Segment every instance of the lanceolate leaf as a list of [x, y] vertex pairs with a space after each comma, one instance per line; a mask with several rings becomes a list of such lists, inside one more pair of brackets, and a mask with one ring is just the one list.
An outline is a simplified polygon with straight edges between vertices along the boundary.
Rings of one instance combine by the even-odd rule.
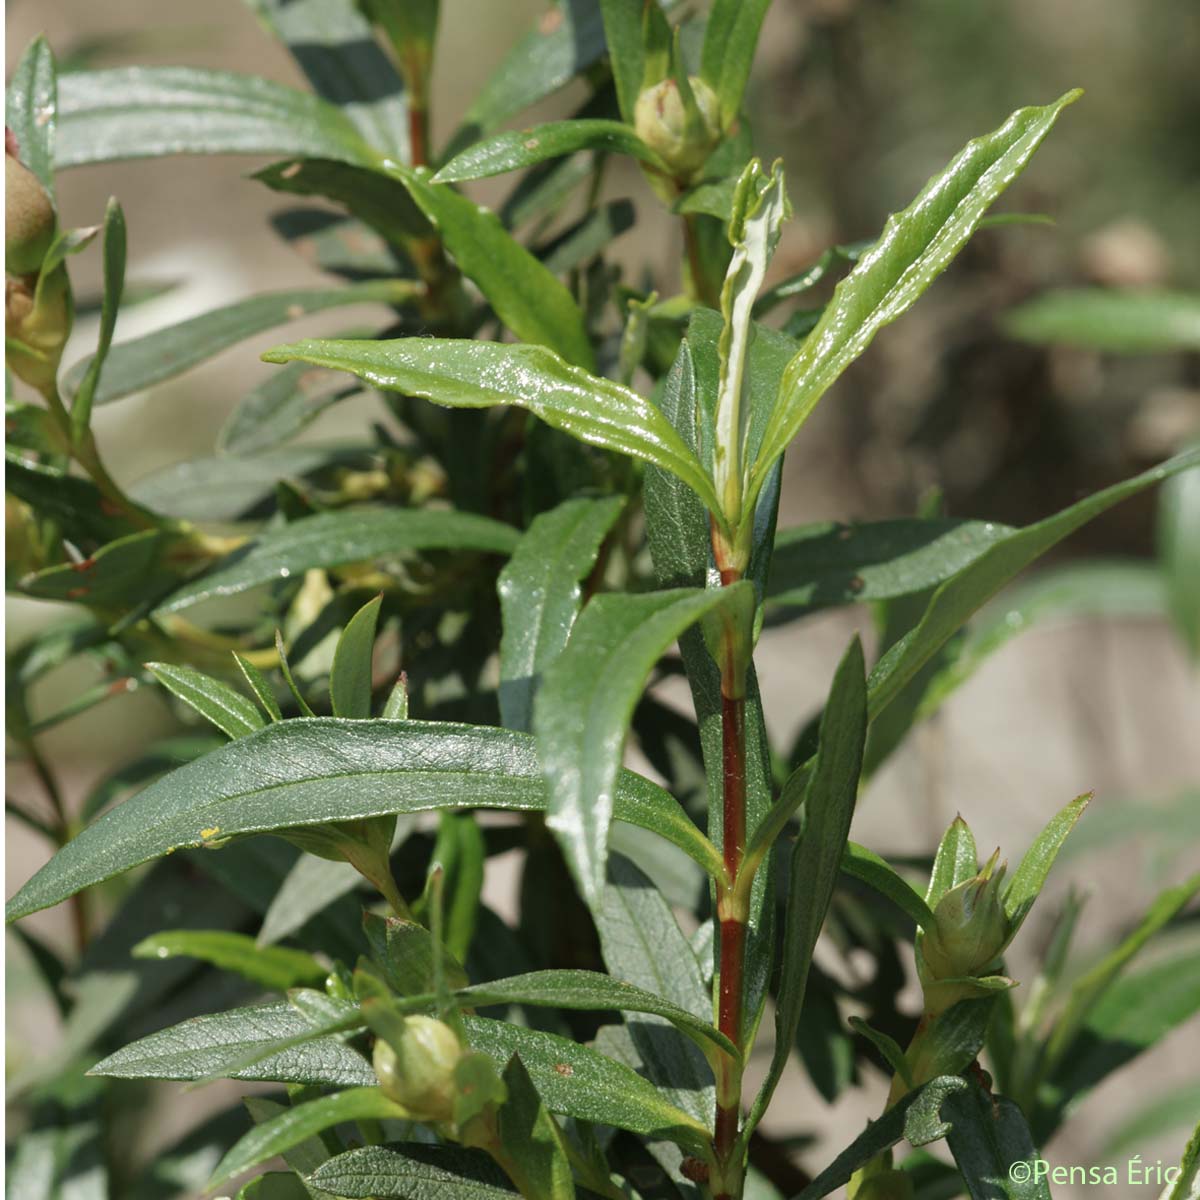
[[188, 667], [165, 663], [148, 663], [147, 668], [164, 687], [232, 738], [241, 737], [263, 727], [264, 719], [252, 702], [227, 684]]
[[375, 43], [370, 26], [354, 0], [247, 0], [263, 22], [288, 46], [318, 95], [339, 106], [373, 147], [408, 158], [408, 113], [404, 98], [404, 83], [384, 51]]
[[280, 1050], [273, 1049], [278, 1043], [289, 1043], [311, 1031], [311, 1025], [301, 1013], [284, 1001], [197, 1017], [129, 1044], [92, 1067], [92, 1074], [120, 1078], [149, 1078], [188, 1081], [208, 1078], [234, 1059], [253, 1059], [252, 1064], [230, 1072], [231, 1078], [298, 1083], [316, 1083], [339, 1086], [371, 1086], [376, 1078], [366, 1059], [335, 1036], [325, 1036]]
[[852, 361], [864, 351], [878, 330], [906, 311], [958, 253], [994, 201], [1020, 173], [1065, 106], [1081, 94], [1071, 91], [1050, 106], [1017, 110], [997, 131], [969, 143], [942, 173], [932, 178], [910, 207], [890, 218], [877, 242], [836, 289], [819, 322], [788, 369], [781, 384], [778, 402], [753, 471], [751, 496], [826, 391]]
[[729, 126], [738, 115], [752, 65], [761, 25], [771, 0], [715, 0], [709, 14], [702, 51], [701, 75], [718, 96], [722, 126]]
[[332, 1157], [305, 1178], [307, 1182], [322, 1193], [354, 1200], [377, 1200], [381, 1197], [415, 1197], [421, 1200], [511, 1200], [517, 1194], [503, 1172], [485, 1152], [456, 1146], [413, 1142], [379, 1146], [364, 1146]]
[[631, 126], [618, 121], [598, 119], [578, 119], [544, 124], [517, 131], [499, 133], [462, 151], [438, 171], [432, 182], [443, 183], [471, 180], [526, 168], [549, 159], [568, 155], [581, 150], [627, 154], [665, 173], [668, 169], [657, 154], [636, 135]]
[[54, 56], [44, 36], [39, 36], [26, 48], [13, 72], [6, 93], [6, 123], [16, 138], [20, 161], [35, 175], [53, 199], [55, 194], [53, 173], [57, 119], [57, 83]]
[[535, 704], [534, 723], [549, 793], [547, 823], [557, 835], [585, 899], [595, 904], [604, 886], [608, 828], [613, 811], [613, 791], [633, 710], [652, 666], [687, 628], [722, 609], [730, 621], [746, 624], [753, 605], [753, 586], [744, 583], [718, 590], [680, 589], [639, 595], [607, 594], [594, 598], [577, 621], [567, 648], [546, 674]]
[[475, 282], [502, 322], [524, 342], [547, 346], [568, 361], [589, 370], [594, 364], [594, 357], [581, 312], [569, 290], [506, 231], [496, 216], [446, 185], [433, 183], [428, 171], [393, 167], [390, 172], [404, 183], [415, 202], [435, 228], [462, 272]]
[[[82, 888], [179, 848], [201, 846], [210, 838], [396, 813], [453, 808], [491, 807], [529, 811], [544, 811], [547, 796], [532, 737], [492, 728], [425, 722], [361, 722], [325, 718], [291, 720], [274, 724], [175, 771], [108, 812], [62, 849], [10, 902], [9, 920], [54, 904]], [[666, 792], [631, 772], [621, 772], [614, 787], [614, 815], [675, 842], [710, 872], [720, 863], [715, 851]]]
[[857, 794], [867, 727], [865, 665], [861, 644], [856, 637], [845, 654], [836, 672], [821, 723], [820, 743], [815, 766], [805, 793], [805, 827], [792, 852], [776, 1022], [776, 1045], [768, 1073], [751, 1110], [745, 1129], [752, 1130], [765, 1112], [790, 1055], [800, 1017], [810, 963], [841, 867]]
[[496, 1156], [525, 1196], [535, 1196], [542, 1200], [575, 1200], [575, 1189], [571, 1165], [563, 1132], [544, 1106], [518, 1054], [514, 1054], [501, 1074], [508, 1096], [498, 1111]]
[[879, 713], [943, 644], [960, 628], [967, 618], [1027, 566], [1076, 529], [1115, 504], [1186, 469], [1200, 465], [1200, 449], [1193, 449], [1133, 478], [1103, 490], [1049, 518], [1018, 531], [994, 545], [937, 589], [919, 625], [901, 640], [876, 664], [870, 679], [871, 716]]
[[376, 1087], [360, 1087], [349, 1089], [296, 1106], [257, 1126], [242, 1138], [226, 1155], [214, 1172], [207, 1187], [214, 1189], [229, 1179], [289, 1149], [298, 1143], [344, 1121], [394, 1119], [404, 1119], [407, 1114], [403, 1108], [389, 1100]]
[[[543, 970], [459, 989], [454, 994], [464, 1006], [475, 1008], [492, 1004], [516, 1003], [585, 1011], [610, 1010], [653, 1014], [666, 1018], [709, 1053], [713, 1048], [733, 1053], [732, 1044], [709, 1021], [643, 989], [598, 972], [575, 970]], [[399, 998], [395, 1004], [408, 1009], [422, 1009], [430, 1005], [432, 998], [429, 994]]]
[[867, 848], [848, 841], [841, 865], [843, 872], [856, 878], [892, 901], [914, 921], [918, 927], [925, 929], [932, 927], [934, 920], [933, 913], [918, 892], [883, 859]]
[[579, 610], [582, 594], [581, 582], [594, 565], [604, 537], [623, 507], [621, 496], [598, 499], [573, 499], [535, 518], [521, 539], [497, 582], [503, 617], [503, 636], [501, 644], [499, 698], [503, 723], [508, 729], [529, 730], [534, 692], [541, 673], [562, 652]]
[[710, 1133], [705, 1125], [667, 1100], [660, 1089], [624, 1065], [590, 1047], [564, 1037], [499, 1021], [465, 1015], [462, 1020], [471, 1049], [487, 1053], [500, 1068], [518, 1052], [546, 1106], [554, 1113], [651, 1136], [666, 1138], [693, 1147], [702, 1146]]
[[928, 907], [933, 910], [947, 891], [964, 882], [979, 871], [977, 846], [973, 834], [961, 815], [957, 815], [943, 836], [937, 849], [925, 898]]
[[169, 596], [160, 607], [159, 612], [175, 612], [212, 597], [236, 594], [267, 582], [301, 576], [305, 570], [320, 567], [330, 568], [407, 551], [453, 549], [508, 554], [517, 543], [518, 533], [511, 527], [475, 514], [435, 509], [362, 509], [315, 514], [270, 531]]
[[857, 524], [822, 523], [781, 530], [777, 533], [767, 592], [767, 603], [810, 611], [825, 607], [890, 598], [917, 592], [938, 585], [957, 573], [991, 546], [1015, 532], [1011, 527], [989, 522], [948, 519], [899, 519]]
[[1024, 920], [1045, 883], [1050, 869], [1065, 840], [1094, 794], [1086, 793], [1073, 800], [1051, 819], [1022, 859], [1004, 893], [1003, 904], [1005, 914], [1012, 925], [1014, 934]]
[[374, 168], [381, 159], [342, 111], [320, 98], [253, 75], [180, 67], [131, 67], [106, 70], [69, 72], [59, 81], [57, 134], [53, 161], [58, 169], [101, 162], [176, 154], [246, 154], [327, 158]]
[[1053, 290], [1011, 311], [1004, 322], [1009, 334], [1034, 343], [1058, 343], [1117, 353], [1156, 353], [1200, 349], [1200, 294], [1147, 290], [1125, 291], [1094, 289]]
[[1167, 482], [1160, 494], [1157, 536], [1159, 556], [1165, 576], [1169, 607], [1177, 628], [1194, 661], [1200, 659], [1200, 470], [1192, 470]]
[[986, 1092], [974, 1079], [967, 1087], [949, 1096], [940, 1110], [950, 1125], [946, 1140], [965, 1181], [971, 1200], [1050, 1200], [1051, 1193], [1044, 1174], [1039, 1175], [1038, 1168], [1041, 1158], [1020, 1108], [1009, 1099]]
[[[416, 284], [403, 280], [371, 281], [333, 289], [291, 290], [251, 297], [117, 345], [106, 355], [103, 376], [95, 389], [93, 404], [107, 404], [174, 377], [223, 350], [278, 325], [318, 311], [362, 303], [403, 304], [414, 299]], [[88, 359], [72, 366], [63, 383], [67, 393], [80, 388], [93, 360]]]
[[710, 508], [717, 508], [712, 485], [696, 458], [653, 404], [620, 385], [578, 369], [547, 349], [529, 345], [511, 345], [477, 341], [423, 338], [388, 341], [306, 341], [277, 348], [262, 356], [268, 362], [285, 363], [298, 360], [351, 372], [376, 387], [426, 399], [450, 407], [476, 408], [507, 404], [527, 409], [549, 424], [581, 440], [649, 462], [680, 477]]
[[103, 368], [109, 353], [123, 291], [126, 259], [126, 230], [123, 212], [115, 198], [110, 198], [106, 211], [104, 226], [103, 259], [104, 284], [97, 352], [89, 362], [73, 398], [71, 410], [72, 436], [78, 441], [89, 426], [93, 402]]
[[370, 718], [371, 713], [372, 687], [372, 660], [376, 628], [383, 595], [379, 595], [362, 607], [347, 624], [338, 641], [330, 673], [330, 695], [334, 716], [356, 719]]
[[169, 930], [149, 936], [131, 950], [134, 958], [163, 959], [177, 957], [193, 958], [209, 963], [223, 970], [233, 971], [251, 981], [273, 990], [282, 991], [304, 984], [314, 985], [322, 983], [329, 972], [307, 952], [279, 947], [261, 947], [245, 935], [233, 932], [212, 930]]

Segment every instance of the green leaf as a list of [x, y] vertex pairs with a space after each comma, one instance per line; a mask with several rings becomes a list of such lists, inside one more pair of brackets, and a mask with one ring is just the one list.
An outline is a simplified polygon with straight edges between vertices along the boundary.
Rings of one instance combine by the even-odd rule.
[[44, 36], [38, 36], [26, 48], [12, 73], [6, 92], [5, 121], [17, 140], [20, 161], [37, 177], [53, 201], [55, 194], [53, 166], [58, 118], [57, 73], [54, 54]]
[[1065, 510], [1017, 532], [994, 545], [937, 589], [920, 623], [885, 654], [873, 670], [870, 681], [871, 715], [877, 715], [965, 622], [967, 618], [1027, 566], [1083, 524], [1119, 502], [1190, 467], [1200, 465], [1200, 448], [1183, 453], [1148, 471], [1096, 493]]
[[623, 497], [572, 499], [536, 517], [522, 536], [497, 581], [503, 619], [503, 636], [501, 641], [499, 698], [503, 725], [511, 729], [526, 730], [530, 728], [533, 698], [541, 674], [561, 654], [578, 613], [582, 596], [582, 581], [593, 567], [605, 536], [624, 506]]
[[529, 167], [552, 158], [562, 157], [583, 150], [628, 155], [665, 174], [669, 170], [656, 153], [639, 138], [630, 126], [618, 121], [598, 119], [578, 119], [546, 123], [520, 130], [497, 133], [457, 154], [433, 176], [432, 182], [439, 184], [479, 179]]
[[632, 201], [624, 198], [600, 205], [588, 212], [580, 221], [566, 229], [550, 243], [537, 249], [537, 254], [548, 270], [555, 274], [562, 274], [576, 269], [602, 255], [620, 235], [635, 225], [635, 209]]
[[226, 454], [249, 455], [272, 449], [300, 432], [327, 408], [360, 390], [353, 384], [349, 384], [338, 374], [319, 370], [302, 363], [294, 363], [278, 371], [272, 371], [264, 381], [245, 395], [221, 428], [217, 440], [217, 448]]
[[[702, 1019], [711, 1020], [712, 1000], [696, 957], [669, 905], [650, 879], [627, 859], [615, 853], [608, 859], [608, 881], [599, 903], [592, 910], [606, 968], [612, 976], [662, 997]], [[715, 1117], [715, 1092], [711, 1072], [698, 1051], [663, 1019], [643, 1017], [625, 1027], [650, 1080], [658, 1085], [666, 1098], [709, 1126]]]
[[497, 1118], [497, 1147], [493, 1152], [525, 1196], [535, 1196], [542, 1200], [575, 1200], [575, 1189], [572, 1170], [563, 1133], [543, 1104], [518, 1054], [513, 1054], [502, 1075], [508, 1097], [500, 1107]]
[[567, 288], [506, 231], [497, 217], [445, 184], [434, 184], [427, 169], [412, 170], [393, 165], [389, 173], [405, 184], [413, 200], [433, 225], [461, 271], [477, 285], [502, 322], [523, 342], [547, 346], [572, 364], [589, 370], [594, 366], [594, 356], [581, 311]]
[[372, 666], [376, 627], [383, 598], [381, 593], [359, 609], [345, 626], [336, 646], [330, 676], [330, 696], [334, 716], [353, 719], [368, 719], [371, 713], [373, 675]]
[[1041, 1158], [1020, 1108], [1009, 1099], [985, 1092], [976, 1080], [971, 1080], [967, 1087], [947, 1097], [940, 1110], [951, 1126], [946, 1136], [949, 1148], [962, 1175], [972, 1200], [1050, 1200], [1051, 1193], [1044, 1174], [1038, 1171]]
[[633, 124], [637, 100], [642, 89], [644, 70], [643, 27], [643, 10], [645, 5], [637, 0], [600, 0], [598, 5], [603, 21], [604, 42], [607, 49], [621, 116], [629, 125]]
[[1157, 527], [1158, 554], [1166, 579], [1169, 607], [1177, 629], [1194, 660], [1200, 659], [1200, 469], [1183, 473], [1168, 481], [1160, 491]]
[[[148, 1078], [186, 1081], [206, 1079], [236, 1058], [254, 1059], [252, 1064], [233, 1071], [231, 1078], [297, 1083], [319, 1083], [334, 1086], [369, 1086], [375, 1081], [370, 1063], [336, 1036], [323, 1036], [297, 1045], [294, 1040], [312, 1031], [312, 1026], [300, 1012], [284, 1001], [196, 1017], [133, 1042], [93, 1066], [91, 1074], [120, 1078]], [[286, 1042], [287, 1049], [273, 1049]]]
[[1200, 1123], [1198, 1123], [1185, 1149], [1178, 1172], [1164, 1195], [1162, 1200], [1194, 1200], [1200, 1193]]
[[944, 1136], [946, 1126], [937, 1121], [937, 1112], [945, 1098], [966, 1086], [965, 1080], [954, 1076], [934, 1078], [916, 1091], [908, 1093], [877, 1120], [869, 1122], [866, 1129], [793, 1200], [820, 1200], [849, 1182], [854, 1172], [904, 1138], [908, 1138], [915, 1146]]
[[515, 547], [519, 534], [511, 527], [475, 514], [439, 509], [351, 509], [317, 514], [270, 530], [173, 593], [160, 605], [159, 613], [176, 612], [213, 597], [237, 594], [267, 582], [295, 577], [312, 568], [331, 568], [408, 551], [443, 549], [455, 549], [507, 554]]
[[[361, 303], [402, 304], [414, 298], [416, 286], [407, 280], [361, 282], [333, 289], [295, 289], [259, 295], [211, 311], [117, 345], [108, 352], [103, 377], [94, 392], [94, 404], [104, 405], [175, 377], [225, 349], [273, 327], [319, 311]], [[87, 359], [71, 367], [63, 383], [66, 391], [74, 394], [80, 388], [95, 359]]]
[[351, 372], [379, 388], [419, 397], [450, 407], [477, 408], [509, 404], [529, 410], [550, 425], [582, 440], [656, 465], [680, 477], [712, 510], [717, 507], [712, 485], [696, 458], [653, 404], [615, 382], [589, 375], [543, 347], [448, 339], [401, 339], [390, 341], [306, 341], [273, 349], [262, 356], [266, 362], [286, 363], [297, 360]]
[[1094, 794], [1090, 792], [1077, 797], [1055, 815], [1034, 841], [1011, 878], [1003, 897], [1004, 912], [1012, 927], [1010, 938], [1017, 932], [1044, 886], [1047, 876], [1060, 849]]
[[345, 1121], [391, 1119], [405, 1119], [405, 1110], [388, 1099], [375, 1087], [357, 1087], [320, 1098], [287, 1110], [251, 1130], [226, 1154], [208, 1182], [207, 1189], [214, 1189], [231, 1178], [287, 1150], [304, 1140]]
[[276, 37], [285, 42], [318, 95], [339, 106], [373, 147], [408, 158], [408, 113], [404, 95], [404, 82], [385, 53], [375, 43], [370, 26], [353, 0], [248, 0], [255, 13]]
[[933, 912], [919, 893], [883, 859], [867, 848], [852, 842], [848, 842], [842, 859], [841, 870], [864, 883], [890, 900], [913, 920], [919, 928], [930, 929], [934, 922]]
[[[714, 1049], [736, 1054], [731, 1042], [707, 1020], [643, 989], [597, 972], [580, 970], [542, 970], [458, 989], [453, 993], [463, 1005], [471, 1007], [514, 1003], [582, 1011], [610, 1010], [643, 1013], [664, 1017], [688, 1036], [708, 1054]], [[419, 1009], [431, 1004], [432, 995], [416, 995], [397, 1000], [397, 1004], [405, 1009]]]
[[754, 467], [750, 492], [753, 496], [823, 394], [870, 342], [877, 331], [907, 310], [964, 246], [986, 211], [1024, 167], [1065, 106], [1081, 94], [1073, 90], [1048, 107], [1019, 109], [995, 132], [970, 142], [942, 173], [932, 178], [909, 208], [889, 218], [878, 241], [836, 289], [819, 322], [789, 366], [780, 387], [779, 400]]
[[715, 0], [708, 17], [703, 44], [700, 75], [716, 93], [720, 104], [721, 126], [727, 129], [737, 117], [752, 67], [759, 34], [770, 0]]
[[89, 427], [93, 402], [105, 362], [109, 353], [123, 292], [126, 260], [126, 229], [123, 210], [115, 198], [110, 198], [106, 210], [104, 225], [103, 264], [103, 293], [97, 351], [90, 360], [72, 400], [71, 411], [72, 436], [77, 443]]
[[349, 863], [318, 858], [302, 853], [288, 873], [266, 912], [257, 940], [260, 945], [267, 946], [296, 932], [312, 917], [355, 889], [362, 879]]
[[57, 136], [53, 158], [58, 169], [102, 162], [177, 154], [242, 154], [317, 157], [375, 168], [381, 159], [343, 112], [320, 98], [254, 75], [181, 67], [131, 67], [66, 73], [59, 83]]
[[449, 954], [460, 961], [466, 961], [475, 931], [484, 877], [485, 844], [482, 830], [472, 814], [443, 812], [440, 816], [438, 833], [430, 860], [431, 867], [440, 866], [443, 873], [442, 885], [444, 910], [440, 935]]
[[235, 651], [233, 656], [246, 681], [270, 720], [275, 721], [282, 720], [282, 711], [273, 689], [263, 673], [246, 657]]
[[[10, 921], [59, 902], [80, 889], [177, 849], [204, 845], [202, 830], [216, 828], [220, 837], [397, 813], [454, 808], [491, 807], [521, 811], [544, 811], [547, 792], [532, 737], [494, 728], [413, 721], [369, 722], [301, 718], [272, 724], [168, 775], [105, 814], [71, 841], [16, 894], [7, 909]], [[716, 868], [720, 858], [667, 792], [631, 772], [622, 772], [615, 783], [614, 816], [671, 840], [708, 870]]]
[[131, 952], [135, 958], [163, 959], [181, 957], [197, 959], [221, 969], [234, 972], [253, 982], [273, 990], [283, 991], [302, 984], [322, 984], [328, 971], [308, 953], [279, 947], [262, 947], [245, 935], [233, 932], [209, 930], [173, 930], [152, 935], [136, 945]]
[[900, 519], [846, 525], [829, 521], [780, 531], [776, 537], [766, 598], [769, 604], [797, 607], [805, 611], [907, 595], [937, 586], [970, 564], [990, 546], [1015, 532], [1010, 527], [991, 522], [948, 519]]
[[350, 1200], [385, 1200], [389, 1197], [405, 1197], [409, 1200], [511, 1200], [516, 1195], [507, 1177], [485, 1152], [452, 1145], [434, 1145], [412, 1142], [383, 1146], [366, 1146], [335, 1155], [306, 1177], [307, 1183], [323, 1192]]
[[861, 644], [856, 636], [845, 653], [837, 669], [821, 721], [819, 750], [804, 798], [805, 828], [792, 850], [777, 1004], [775, 1047], [767, 1075], [755, 1099], [742, 1136], [747, 1139], [767, 1109], [790, 1055], [800, 1017], [809, 967], [843, 859], [857, 794], [867, 727], [865, 665]]
[[894, 1074], [898, 1075], [910, 1090], [913, 1085], [911, 1071], [903, 1050], [895, 1040], [881, 1031], [875, 1029], [860, 1017], [851, 1016], [848, 1021], [852, 1028], [875, 1046]]
[[238, 1192], [237, 1200], [312, 1200], [312, 1193], [298, 1177], [290, 1172], [270, 1172], [249, 1181]]
[[549, 794], [547, 823], [557, 836], [580, 889], [589, 904], [598, 903], [604, 884], [608, 829], [612, 813], [612, 795], [632, 714], [654, 662], [691, 626], [722, 611], [730, 621], [744, 628], [753, 606], [753, 588], [748, 582], [717, 590], [681, 589], [636, 595], [614, 593], [595, 597], [577, 620], [566, 649], [546, 673], [534, 706], [534, 724]]
[[1018, 339], [1039, 344], [1060, 343], [1114, 353], [1141, 354], [1200, 349], [1200, 294], [1149, 290], [1123, 291], [1094, 288], [1052, 290], [1010, 311], [1003, 322], [1007, 332]]
[[977, 874], [979, 869], [978, 856], [975, 839], [969, 827], [960, 815], [956, 815], [941, 840], [937, 849], [925, 898], [927, 906], [932, 911], [947, 892]]
[[264, 720], [256, 707], [228, 684], [188, 667], [165, 663], [147, 663], [147, 668], [164, 687], [231, 738], [240, 738], [264, 726]]
[[1046, 1046], [1046, 1056], [1049, 1069], [1053, 1069], [1067, 1051], [1091, 1011], [1109, 991], [1127, 966], [1153, 936], [1174, 919], [1200, 890], [1200, 873], [1160, 893], [1135, 929], [1071, 986], [1064, 1009], [1056, 1021]]

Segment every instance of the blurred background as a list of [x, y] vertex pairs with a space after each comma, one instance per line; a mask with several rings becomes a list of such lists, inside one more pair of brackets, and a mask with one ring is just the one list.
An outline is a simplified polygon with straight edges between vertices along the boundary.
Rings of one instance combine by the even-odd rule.
[[[1195, 0], [971, 0], [776, 0], [766, 22], [749, 99], [759, 153], [784, 158], [795, 210], [772, 272], [780, 279], [812, 262], [829, 245], [871, 237], [968, 138], [993, 128], [1021, 104], [1046, 103], [1074, 85], [1085, 89], [1002, 207], [1047, 214], [1054, 223], [985, 230], [914, 310], [887, 330], [825, 400], [787, 459], [781, 526], [816, 520], [911, 515], [932, 486], [942, 489], [946, 512], [1024, 525], [1158, 461], [1200, 435], [1200, 354], [1179, 352], [1128, 356], [1021, 343], [1004, 332], [1004, 314], [1048, 288], [1089, 284], [1195, 290], [1200, 282], [1200, 9]], [[998, 843], [1016, 858], [1048, 816], [1074, 795], [1095, 788], [1094, 812], [1145, 811], [1121, 840], [1065, 858], [1052, 881], [1045, 914], [1069, 884], [1094, 893], [1081, 925], [1084, 954], [1126, 929], [1164, 883], [1200, 866], [1200, 681], [1182, 640], [1160, 606], [1125, 612], [1098, 584], [1071, 619], [1051, 619], [1008, 641], [878, 775], [859, 810], [853, 836], [886, 855], [926, 854], [957, 810], [969, 820], [985, 853]], [[60, 177], [59, 202], [66, 225], [98, 222], [109, 193], [122, 199], [129, 227], [131, 285], [170, 285], [163, 295], [122, 315], [119, 340], [265, 289], [317, 284], [320, 274], [270, 231], [268, 217], [286, 203], [247, 177], [258, 161], [220, 157], [85, 167]], [[34, 34], [45, 31], [62, 65], [180, 64], [250, 71], [304, 88], [297, 70], [241, 0], [167, 6], [144, 0], [13, 2], [8, 5], [8, 69]], [[131, 481], [212, 450], [215, 433], [238, 399], [271, 370], [256, 359], [269, 334], [161, 387], [100, 411], [96, 431], [116, 476]], [[533, 0], [444, 0], [433, 113], [435, 144], [448, 138], [481, 81], [546, 6]], [[782, 746], [817, 708], [856, 614], [837, 612], [766, 634], [758, 657], [766, 700]], [[174, 722], [161, 698], [144, 689], [60, 725], [43, 740], [72, 796]], [[1141, 1092], [1194, 1078], [1200, 1043], [1194, 1022], [1095, 1093], [1046, 1155], [1054, 1163], [1090, 1162]], [[610, 250], [633, 282], [677, 287], [679, 235], [628, 161], [613, 162], [605, 190], [635, 200], [639, 221]], [[825, 1148], [854, 1134], [887, 1089], [878, 1076], [828, 1110], [796, 1071], [768, 1122], [775, 1134], [816, 1136], [803, 1161], [821, 1164]], [[1120, 506], [1072, 538], [1057, 558], [1153, 559], [1157, 498], [1152, 490]], [[54, 1019], [25, 990], [20, 949], [10, 952], [9, 1052], [27, 1058], [54, 1037]], [[8, 841], [9, 893], [40, 865], [42, 848], [18, 827]], [[316, 440], [380, 414], [366, 399], [329, 413], [304, 435]], [[9, 643], [51, 616], [48, 605], [9, 603]], [[1178, 1160], [1178, 1129], [1132, 1147], [1146, 1162]], [[584, 97], [570, 88], [521, 118], [522, 124], [569, 114]], [[99, 289], [98, 252], [73, 260], [77, 296]], [[56, 709], [85, 682], [62, 673], [47, 680], [41, 702]], [[1015, 975], [1043, 936], [1035, 916], [1015, 950]], [[67, 364], [91, 350], [95, 324], [82, 320]], [[39, 931], [65, 944], [63, 913], [40, 914]], [[490, 901], [503, 913], [512, 878], [499, 874], [488, 883]], [[484, 203], [503, 193], [503, 179], [471, 187]], [[296, 335], [341, 328], [318, 316], [301, 323]], [[29, 785], [20, 763], [12, 766], [10, 788]]]

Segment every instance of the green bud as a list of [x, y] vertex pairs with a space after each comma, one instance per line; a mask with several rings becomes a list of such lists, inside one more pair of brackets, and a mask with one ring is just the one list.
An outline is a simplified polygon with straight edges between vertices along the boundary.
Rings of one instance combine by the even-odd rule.
[[55, 234], [56, 222], [54, 209], [49, 197], [37, 177], [14, 156], [5, 154], [6, 207], [5, 230], [6, 243], [5, 266], [8, 273], [18, 276], [33, 274], [39, 270]]
[[430, 1016], [414, 1015], [403, 1018], [400, 1032], [389, 1041], [379, 1038], [376, 1042], [373, 1055], [373, 1065], [381, 1089], [387, 1097], [406, 1108], [415, 1119], [435, 1122], [451, 1120], [456, 1095], [455, 1068], [464, 1052], [456, 1034], [448, 1025]]
[[43, 393], [54, 386], [62, 353], [73, 323], [73, 303], [68, 275], [64, 264], [59, 263], [50, 273], [39, 275], [6, 275], [6, 329], [8, 365], [16, 376]]
[[709, 86], [698, 77], [689, 77], [692, 103], [688, 103], [675, 79], [669, 77], [642, 91], [635, 106], [634, 122], [636, 134], [662, 158], [678, 177], [690, 179], [703, 165], [721, 138], [718, 98]]
[[934, 910], [935, 927], [925, 932], [921, 942], [921, 955], [931, 980], [957, 979], [985, 974], [987, 968], [994, 966], [1009, 938], [1010, 927], [1002, 903], [1001, 886], [1007, 864], [998, 864], [998, 849], [978, 874], [946, 892]]

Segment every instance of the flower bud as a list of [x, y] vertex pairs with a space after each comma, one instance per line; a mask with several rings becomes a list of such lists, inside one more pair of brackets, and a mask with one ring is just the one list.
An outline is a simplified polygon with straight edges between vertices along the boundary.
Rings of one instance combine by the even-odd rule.
[[5, 154], [6, 205], [5, 230], [6, 241], [5, 264], [7, 273], [19, 276], [29, 275], [38, 271], [54, 236], [56, 223], [54, 210], [49, 197], [37, 177], [14, 156]]
[[718, 98], [709, 86], [699, 77], [688, 77], [695, 104], [687, 104], [675, 79], [668, 78], [642, 91], [635, 106], [634, 123], [637, 135], [666, 162], [679, 177], [690, 178], [703, 165], [721, 138]]
[[13, 373], [29, 385], [43, 392], [54, 386], [63, 350], [73, 323], [73, 305], [70, 286], [65, 265], [60, 262], [49, 274], [16, 276], [6, 273], [6, 314], [7, 362]]
[[388, 1098], [403, 1106], [418, 1120], [446, 1121], [452, 1118], [456, 1090], [453, 1072], [464, 1052], [455, 1032], [446, 1024], [434, 1018], [422, 1015], [404, 1017], [400, 1034], [389, 1041], [379, 1038], [376, 1042], [373, 1055], [373, 1065], [381, 1089]]
[[998, 864], [998, 850], [978, 874], [946, 892], [935, 908], [936, 927], [925, 932], [921, 944], [921, 954], [933, 980], [954, 979], [980, 975], [996, 961], [1007, 943], [1010, 929], [1002, 902], [1001, 885], [1007, 864]]

